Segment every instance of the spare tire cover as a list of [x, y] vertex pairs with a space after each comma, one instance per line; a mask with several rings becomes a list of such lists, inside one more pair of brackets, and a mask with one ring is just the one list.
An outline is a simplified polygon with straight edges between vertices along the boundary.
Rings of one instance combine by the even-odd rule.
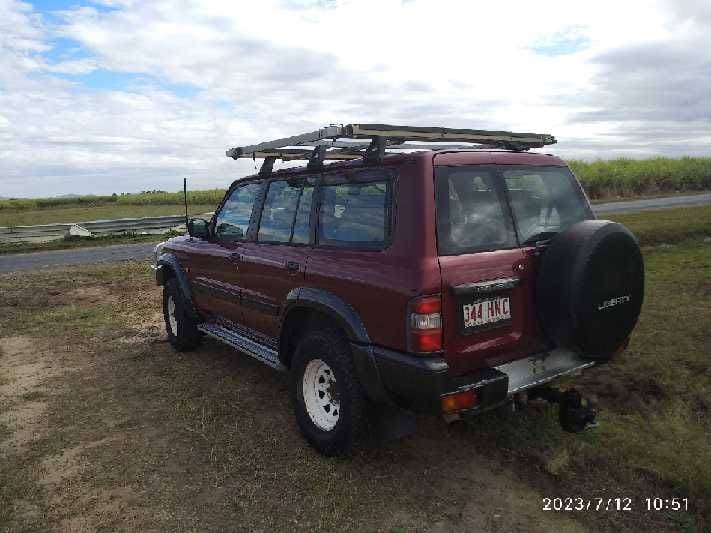
[[574, 350], [593, 358], [605, 358], [616, 352], [627, 340], [638, 319], [642, 304], [644, 289], [644, 269], [642, 256], [637, 240], [627, 228], [615, 222], [603, 220], [584, 220], [556, 236], [542, 254], [538, 269], [536, 283], [536, 303], [540, 321], [544, 331], [557, 346]]

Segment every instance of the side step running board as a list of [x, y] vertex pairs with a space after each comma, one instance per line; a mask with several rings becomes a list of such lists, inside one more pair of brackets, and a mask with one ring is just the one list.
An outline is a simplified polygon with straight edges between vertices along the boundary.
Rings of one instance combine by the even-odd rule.
[[265, 364], [280, 371], [286, 371], [287, 369], [280, 361], [277, 351], [251, 339], [231, 329], [219, 324], [211, 322], [207, 322], [197, 326], [200, 331], [238, 350], [247, 354]]

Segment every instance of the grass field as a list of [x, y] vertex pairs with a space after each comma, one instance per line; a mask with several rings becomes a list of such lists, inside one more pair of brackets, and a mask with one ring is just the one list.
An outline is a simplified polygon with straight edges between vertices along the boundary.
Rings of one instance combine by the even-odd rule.
[[[119, 206], [183, 206], [183, 191], [170, 193], [166, 192], [151, 192], [105, 196], [98, 196], [94, 195], [45, 198], [0, 199], [0, 212], [4, 210], [12, 210], [16, 211], [25, 210], [50, 209], [73, 207], [93, 207], [110, 205]], [[195, 205], [210, 205], [215, 206], [223, 197], [225, 189], [215, 189], [200, 191], [188, 191], [188, 203]]]
[[[711, 242], [674, 229], [672, 211], [667, 219], [652, 212], [624, 217], [643, 235], [665, 234], [663, 245], [643, 248], [647, 272], [645, 304], [629, 349], [611, 364], [585, 372], [574, 384], [600, 401], [600, 427], [575, 436], [558, 430], [555, 408], [537, 403], [516, 414], [504, 409], [485, 413], [465, 424], [447, 426], [431, 417], [420, 417], [417, 435], [379, 447], [372, 444], [348, 459], [324, 459], [307, 447], [297, 432], [286, 397], [287, 378], [212, 341], [190, 354], [175, 354], [165, 341], [158, 290], [144, 265], [130, 263], [0, 275], [0, 529], [31, 531], [95, 529], [373, 531], [672, 531], [703, 532], [711, 529], [711, 273]], [[541, 512], [543, 497], [632, 498], [632, 512]], [[689, 498], [690, 512], [645, 512], [646, 497]]]
[[689, 239], [711, 237], [711, 206], [655, 210], [624, 214], [610, 214], [604, 217], [625, 224], [637, 237], [642, 246], [648, 246], [676, 242]]
[[591, 199], [626, 197], [711, 189], [711, 158], [689, 157], [674, 159], [662, 157], [642, 160], [624, 159], [587, 161], [572, 160], [568, 162], [571, 168], [583, 185]]
[[[184, 213], [184, 205], [180, 204], [154, 205], [129, 205], [107, 204], [105, 205], [78, 207], [80, 206], [72, 206], [36, 209], [7, 210], [0, 210], [0, 226], [15, 226], [81, 222], [95, 220], [109, 220], [123, 218], [132, 218], [158, 216], [180, 215]], [[189, 214], [195, 215], [213, 211], [218, 203], [210, 204], [197, 204], [189, 205]]]

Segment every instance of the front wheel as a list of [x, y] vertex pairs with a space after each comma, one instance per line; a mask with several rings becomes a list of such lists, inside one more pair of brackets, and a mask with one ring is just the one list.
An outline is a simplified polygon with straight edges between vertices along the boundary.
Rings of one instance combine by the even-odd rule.
[[291, 394], [297, 422], [304, 437], [319, 452], [329, 457], [348, 452], [365, 434], [367, 427], [367, 401], [357, 377], [348, 342], [337, 330], [317, 330], [308, 332], [298, 344], [291, 368]]
[[175, 278], [170, 278], [165, 283], [163, 293], [163, 310], [167, 333], [170, 344], [178, 351], [187, 351], [195, 348], [201, 343], [201, 335], [197, 328], [197, 324], [189, 315], [180, 289]]

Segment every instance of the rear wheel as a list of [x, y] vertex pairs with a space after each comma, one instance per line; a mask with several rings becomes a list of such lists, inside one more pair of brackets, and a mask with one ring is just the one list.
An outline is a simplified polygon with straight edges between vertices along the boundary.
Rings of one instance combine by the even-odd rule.
[[323, 455], [332, 456], [348, 452], [365, 435], [367, 427], [367, 401], [357, 377], [348, 342], [336, 329], [312, 330], [305, 334], [298, 344], [292, 363], [291, 372], [291, 394], [297, 423], [306, 440]]
[[170, 344], [178, 351], [187, 351], [196, 348], [200, 343], [201, 339], [201, 335], [197, 328], [197, 324], [189, 315], [182, 294], [175, 278], [170, 278], [165, 283], [163, 293], [163, 309], [166, 328]]

